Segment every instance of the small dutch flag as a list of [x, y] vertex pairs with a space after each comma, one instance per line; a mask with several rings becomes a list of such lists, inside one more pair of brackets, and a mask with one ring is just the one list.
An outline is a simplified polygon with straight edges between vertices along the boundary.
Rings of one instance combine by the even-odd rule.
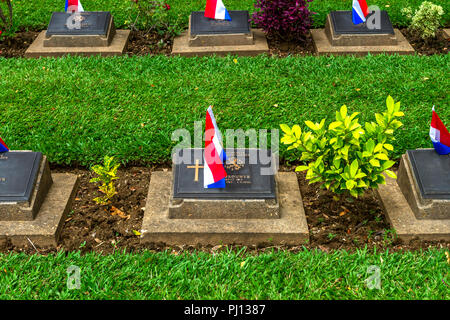
[[1, 137], [0, 139], [0, 153], [1, 153], [9, 151], [9, 149], [6, 144], [2, 139]]
[[231, 18], [227, 10], [224, 5], [222, 0], [207, 0], [206, 5], [204, 17], [220, 20], [226, 20], [231, 21]]
[[227, 174], [224, 167], [224, 164], [227, 158], [223, 146], [222, 137], [216, 122], [211, 105], [207, 110], [206, 116], [205, 131], [204, 167], [204, 188], [225, 188], [225, 178]]
[[365, 23], [366, 22], [366, 18], [368, 14], [368, 7], [366, 1], [367, 0], [353, 0], [352, 11], [352, 18], [353, 22], [356, 26], [358, 24]]
[[71, 12], [75, 11], [76, 12], [83, 12], [84, 10], [80, 1], [78, 0], [66, 0], [65, 5], [65, 12], [68, 12], [68, 10]]
[[450, 134], [449, 132], [435, 111], [433, 105], [432, 112], [432, 117], [429, 134], [432, 142], [435, 149], [438, 154], [443, 155], [450, 154]]

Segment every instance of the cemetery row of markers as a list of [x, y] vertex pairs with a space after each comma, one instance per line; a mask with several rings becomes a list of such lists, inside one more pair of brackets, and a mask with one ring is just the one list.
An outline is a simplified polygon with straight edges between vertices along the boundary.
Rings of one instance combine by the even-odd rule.
[[[70, 55], [98, 55], [107, 56], [124, 54], [127, 46], [130, 30], [120, 30], [115, 28], [113, 16], [108, 12], [93, 12], [85, 11], [78, 0], [66, 0], [66, 12], [53, 12], [48, 29], [41, 32], [25, 53], [25, 57], [41, 57]], [[347, 54], [360, 55], [384, 53], [391, 54], [413, 54], [415, 51], [399, 30], [394, 28], [386, 11], [378, 10], [369, 11], [365, 0], [353, 0], [352, 10], [344, 11], [333, 11], [328, 14], [325, 28], [311, 30], [316, 52], [321, 55], [333, 54], [338, 55]], [[189, 26], [187, 31], [174, 39], [172, 54], [184, 56], [221, 55], [231, 54], [251, 56], [269, 52], [269, 48], [265, 34], [259, 29], [250, 28], [249, 11], [228, 11], [221, 0], [207, 0], [205, 11], [192, 12], [189, 18]]]
[[[274, 244], [301, 245], [309, 241], [309, 233], [301, 194], [295, 172], [278, 172], [278, 162], [271, 150], [254, 148], [224, 149], [221, 135], [211, 107], [206, 111], [204, 148], [174, 149], [173, 172], [163, 171], [152, 172], [142, 225], [141, 243], [165, 243], [169, 245], [199, 244], [204, 245], [232, 244], [255, 245], [270, 242]], [[0, 237], [6, 237], [17, 247], [26, 246], [29, 242], [42, 247], [56, 247], [63, 225], [76, 194], [79, 182], [77, 175], [66, 173], [51, 173], [46, 156], [39, 152], [9, 150], [5, 141], [0, 138]], [[377, 192], [389, 221], [398, 236], [405, 241], [418, 237], [429, 240], [450, 240], [450, 134], [433, 108], [429, 134], [434, 147], [429, 149], [408, 150], [401, 158], [397, 177], [386, 178], [386, 183], [378, 186]], [[301, 138], [299, 130], [282, 125], [283, 131], [288, 134], [281, 141], [292, 143]], [[357, 160], [347, 159], [351, 168], [348, 174], [366, 176], [358, 167]], [[382, 160], [388, 160], [386, 155], [370, 149], [379, 148], [374, 144], [365, 151]], [[388, 97], [387, 103], [389, 112], [401, 114], [394, 106], [393, 98]], [[349, 116], [343, 106], [340, 113], [344, 119]], [[394, 174], [383, 169], [390, 177]], [[309, 124], [317, 128], [320, 124]], [[356, 160], [356, 170], [352, 169]]]
[[[247, 245], [263, 243], [299, 245], [308, 241], [309, 235], [303, 203], [295, 172], [278, 172], [275, 158], [271, 150], [249, 149], [224, 150], [220, 132], [210, 107], [206, 115], [205, 147], [201, 149], [181, 149], [174, 154], [173, 172], [156, 171], [152, 173], [142, 226], [141, 242], [162, 242], [168, 244], [242, 244]], [[30, 241], [37, 246], [57, 246], [62, 227], [77, 191], [79, 180], [74, 174], [51, 173], [46, 156], [39, 152], [8, 150], [6, 142], [0, 139], [0, 237], [7, 236], [15, 246], [27, 245]], [[450, 135], [434, 110], [429, 134], [436, 149], [409, 150], [402, 156], [396, 179], [386, 177], [386, 184], [380, 185], [377, 192], [389, 221], [399, 237], [406, 240], [416, 237], [427, 239], [450, 239]], [[78, 1], [67, 1], [67, 12], [54, 12], [47, 30], [41, 33], [25, 54], [29, 57], [58, 56], [67, 54], [112, 55], [124, 53], [130, 30], [117, 30], [110, 12], [85, 12]], [[208, 2], [205, 12], [191, 12], [188, 31], [174, 40], [173, 53], [181, 55], [227, 54], [252, 55], [268, 51], [267, 40], [261, 31], [250, 28], [248, 11], [227, 11], [221, 0]], [[385, 52], [398, 53], [410, 53], [414, 51], [398, 30], [394, 29], [386, 12], [382, 11], [369, 14], [364, 1], [355, 1], [353, 11], [334, 11], [328, 15], [325, 29], [312, 30], [312, 34], [318, 53], [335, 54], [349, 53], [360, 54]], [[378, 28], [372, 28], [368, 23], [371, 17], [377, 21]]]

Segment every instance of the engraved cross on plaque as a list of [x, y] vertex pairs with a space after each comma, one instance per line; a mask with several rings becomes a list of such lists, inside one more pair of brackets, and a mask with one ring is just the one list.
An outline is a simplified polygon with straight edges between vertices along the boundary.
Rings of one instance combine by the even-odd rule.
[[195, 162], [195, 166], [187, 166], [187, 168], [191, 168], [195, 169], [195, 176], [194, 181], [197, 182], [198, 182], [198, 172], [200, 168], [204, 168], [204, 166], [200, 166], [199, 164], [199, 160], [197, 159]]

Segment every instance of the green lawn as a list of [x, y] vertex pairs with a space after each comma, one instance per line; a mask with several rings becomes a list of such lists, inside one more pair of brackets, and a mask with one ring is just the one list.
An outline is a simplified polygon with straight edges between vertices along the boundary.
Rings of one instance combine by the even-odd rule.
[[[60, 0], [41, 0], [37, 1], [21, 0], [13, 0], [15, 13], [14, 17], [19, 25], [27, 28], [40, 29], [45, 28], [48, 24], [52, 11], [64, 11], [64, 1]], [[130, 0], [83, 0], [82, 3], [85, 10], [92, 11], [112, 11], [117, 27], [128, 27], [129, 23], [136, 17], [136, 12], [130, 5]], [[187, 27], [188, 17], [191, 11], [204, 10], [206, 0], [166, 0], [171, 7], [170, 13], [171, 17], [171, 24], [183, 27]], [[351, 0], [314, 0], [310, 5], [310, 10], [316, 13], [314, 27], [320, 27], [324, 26], [326, 15], [333, 10], [351, 10]], [[388, 10], [392, 23], [397, 26], [406, 26], [407, 22], [400, 12], [406, 5], [416, 9], [422, 2], [422, 0], [377, 0], [375, 3], [383, 10]], [[248, 10], [250, 13], [254, 11], [254, 0], [225, 0], [224, 2], [228, 10]], [[445, 13], [443, 18], [444, 24], [448, 24], [450, 20], [450, 2], [445, 0], [432, 0], [433, 3], [443, 6]]]
[[[183, 127], [193, 133], [194, 121], [204, 121], [206, 109], [212, 103], [221, 130], [243, 128], [268, 129], [277, 128], [280, 123], [304, 125], [305, 120], [317, 121], [325, 117], [331, 120], [336, 110], [345, 103], [351, 112], [359, 111], [361, 121], [374, 120], [373, 114], [385, 110], [385, 98], [389, 95], [402, 104], [404, 126], [397, 131], [396, 157], [408, 149], [431, 146], [428, 135], [432, 106], [436, 105], [437, 111], [447, 125], [450, 118], [448, 65], [450, 61], [449, 55], [421, 56], [379, 56], [362, 58], [346, 57], [292, 57], [280, 59], [265, 56], [250, 58], [237, 58], [237, 64], [230, 58], [180, 58], [160, 56], [105, 58], [27, 59], [0, 59], [0, 134], [11, 149], [27, 149], [38, 150], [48, 155], [51, 162], [88, 165], [98, 161], [105, 155], [116, 155], [123, 163], [160, 163], [169, 161], [171, 149], [176, 143], [171, 141], [172, 131]], [[289, 160], [289, 154], [282, 148], [281, 157]]]
[[[444, 250], [435, 250], [400, 253], [369, 253], [363, 250], [353, 253], [338, 251], [328, 254], [306, 250], [295, 254], [282, 252], [253, 255], [240, 252], [225, 251], [215, 255], [201, 252], [176, 255], [167, 252], [153, 253], [147, 251], [137, 254], [126, 254], [120, 253], [104, 256], [92, 253], [82, 256], [78, 252], [62, 253], [46, 256], [18, 254], [6, 255], [0, 254], [0, 299], [389, 299], [450, 299], [450, 286], [449, 266]], [[67, 289], [67, 268], [72, 265], [80, 267], [81, 288], [72, 290]], [[380, 267], [381, 289], [369, 289], [364, 280], [375, 275], [367, 268], [372, 265]]]

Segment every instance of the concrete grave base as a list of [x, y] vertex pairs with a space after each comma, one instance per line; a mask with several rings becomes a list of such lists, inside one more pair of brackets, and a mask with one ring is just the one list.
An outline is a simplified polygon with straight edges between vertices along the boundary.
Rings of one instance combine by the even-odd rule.
[[279, 172], [279, 189], [280, 219], [207, 219], [203, 218], [197, 219], [169, 219], [169, 209], [172, 181], [172, 173], [159, 171], [152, 174], [143, 221], [141, 243], [161, 242], [169, 245], [190, 244], [194, 245], [198, 244], [205, 245], [232, 244], [255, 245], [262, 243], [297, 245], [304, 244], [309, 240], [309, 236], [305, 213], [296, 175], [295, 173]]
[[[266, 53], [269, 51], [267, 40], [263, 31], [258, 29], [252, 29], [254, 39], [253, 44], [230, 45], [214, 46], [189, 46], [190, 37], [188, 31], [177, 37], [174, 40], [172, 52], [173, 55], [188, 56], [203, 56], [216, 54], [222, 56], [229, 54], [234, 54], [242, 56], [254, 56], [259, 54]], [[225, 37], [222, 35], [217, 35], [217, 37]], [[215, 36], [211, 35], [210, 38]]]
[[53, 183], [35, 219], [31, 221], [0, 221], [0, 239], [10, 239], [14, 246], [18, 246], [31, 245], [29, 239], [35, 246], [46, 247], [56, 247], [65, 219], [70, 209], [75, 196], [79, 181], [77, 176], [72, 174], [52, 174]]
[[444, 28], [443, 30], [444, 36], [448, 39], [450, 39], [450, 28]]
[[[0, 221], [30, 221], [34, 219], [40, 208], [53, 182], [52, 179], [49, 165], [46, 156], [42, 156], [42, 157], [35, 185], [29, 201], [25, 201], [4, 203], [0, 203]], [[28, 152], [26, 151], [12, 151], [15, 152]]]
[[379, 199], [380, 199], [387, 217], [390, 223], [395, 230], [400, 239], [407, 242], [415, 238], [426, 240], [450, 240], [450, 219], [445, 219], [435, 220], [429, 219], [417, 219], [414, 214], [395, 179], [386, 177], [386, 185], [379, 185], [377, 192]]
[[[417, 180], [414, 178], [414, 174], [409, 157], [408, 153], [402, 155], [398, 172], [397, 183], [411, 208], [418, 219], [450, 219], [450, 200], [440, 199], [426, 199], [422, 197], [420, 190], [417, 184]], [[434, 149], [425, 149], [430, 150], [434, 153]], [[448, 158], [449, 162], [450, 158]]]
[[351, 45], [333, 46], [328, 37], [327, 36], [325, 29], [312, 29], [311, 34], [314, 41], [316, 52], [320, 55], [351, 55], [364, 56], [369, 53], [373, 55], [382, 53], [393, 54], [414, 54], [415, 51], [406, 39], [398, 29], [394, 29], [397, 41], [397, 45], [357, 45], [353, 46]]
[[77, 55], [90, 56], [94, 55], [109, 56], [121, 55], [125, 52], [127, 45], [129, 36], [131, 31], [129, 30], [116, 30], [113, 38], [109, 46], [66, 47], [52, 47], [44, 46], [44, 42], [46, 38], [46, 30], [43, 30], [38, 36], [34, 42], [30, 46], [25, 53], [25, 58], [52, 57], [60, 57], [68, 54], [73, 55]]

